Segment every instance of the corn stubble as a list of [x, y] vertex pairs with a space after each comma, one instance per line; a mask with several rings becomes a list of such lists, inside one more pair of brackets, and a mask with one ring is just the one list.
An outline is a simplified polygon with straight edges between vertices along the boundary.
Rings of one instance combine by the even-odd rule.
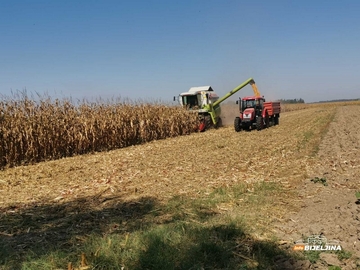
[[61, 100], [41, 97], [39, 101], [32, 100], [25, 95], [20, 98], [6, 98], [0, 101], [0, 168], [33, 163], [88, 153], [103, 151], [130, 146], [160, 139], [188, 134], [195, 131], [194, 127], [197, 123], [197, 115], [186, 111], [181, 108], [159, 104], [120, 102], [92, 102], [83, 101], [75, 104], [69, 99]]

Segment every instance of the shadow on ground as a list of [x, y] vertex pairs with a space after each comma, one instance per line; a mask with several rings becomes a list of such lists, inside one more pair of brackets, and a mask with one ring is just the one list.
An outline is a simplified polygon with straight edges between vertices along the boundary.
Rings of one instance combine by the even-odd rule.
[[[293, 260], [292, 255], [282, 250], [273, 242], [254, 240], [246, 232], [243, 226], [232, 222], [221, 224], [206, 223], [206, 216], [210, 219], [214, 217], [213, 209], [193, 209], [192, 213], [199, 213], [199, 217], [178, 208], [183, 200], [176, 203], [162, 204], [152, 197], [145, 197], [130, 201], [123, 201], [119, 198], [86, 197], [63, 203], [59, 202], [40, 205], [35, 204], [26, 206], [15, 205], [1, 209], [0, 226], [0, 269], [19, 269], [24, 268], [24, 262], [28, 265], [26, 269], [50, 269], [41, 263], [31, 267], [32, 260], [37, 260], [45, 257], [48, 261], [48, 254], [55, 252], [65, 254], [55, 268], [66, 269], [66, 259], [73, 258], [70, 254], [80, 254], [84, 250], [88, 251], [88, 260], [93, 269], [157, 269], [278, 269], [277, 262]], [[103, 254], [86, 246], [89, 238], [97, 237], [101, 240], [109, 236], [137, 235], [138, 241], [133, 240], [130, 246], [125, 247], [113, 246], [111, 257], [105, 248]]]
[[147, 225], [143, 218], [148, 213], [153, 209], [156, 203], [153, 198], [143, 198], [134, 201], [120, 202], [113, 202], [107, 206], [104, 198], [100, 199], [96, 197], [84, 197], [69, 202], [40, 205], [35, 204], [23, 207], [19, 206], [13, 206], [1, 209], [2, 214], [0, 220], [0, 244], [4, 247], [0, 259], [0, 265], [9, 260], [20, 261], [30, 253], [35, 252], [39, 256], [58, 249], [67, 250], [82, 241], [82, 238], [91, 234], [104, 235], [115, 231], [119, 232], [124, 231], [131, 232]]

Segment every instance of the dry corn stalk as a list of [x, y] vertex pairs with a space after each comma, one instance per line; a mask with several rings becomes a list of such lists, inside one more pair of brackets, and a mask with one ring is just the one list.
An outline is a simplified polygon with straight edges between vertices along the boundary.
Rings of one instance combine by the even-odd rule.
[[197, 116], [178, 107], [161, 104], [132, 103], [126, 102], [119, 103], [89, 102], [84, 101], [77, 104], [68, 99], [63, 100], [47, 98], [42, 98], [38, 101], [32, 100], [25, 95], [19, 98], [6, 98], [0, 101], [0, 168], [77, 155], [93, 152], [104, 151], [171, 137], [188, 134], [194, 131], [193, 127], [197, 122]]

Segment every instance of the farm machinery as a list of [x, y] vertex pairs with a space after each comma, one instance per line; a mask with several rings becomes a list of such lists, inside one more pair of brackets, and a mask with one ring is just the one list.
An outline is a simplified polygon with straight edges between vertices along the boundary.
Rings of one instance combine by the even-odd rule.
[[[228, 98], [249, 84], [253, 87], [254, 92], [258, 92], [257, 88], [253, 79], [250, 78], [220, 98], [219, 97], [210, 86], [194, 87], [190, 88], [188, 92], [181, 93], [178, 97], [178, 101], [180, 105], [189, 110], [193, 111], [198, 114], [199, 120], [199, 131], [204, 131], [211, 127], [219, 127], [221, 124], [221, 109], [220, 104]], [[174, 97], [174, 101], [177, 99]]]
[[254, 129], [261, 130], [268, 127], [279, 124], [279, 120], [281, 109], [280, 102], [266, 102], [264, 97], [260, 95], [259, 91], [256, 89], [254, 89], [254, 96], [250, 96], [242, 98], [235, 102], [239, 105], [240, 116], [235, 118], [234, 123], [234, 128], [237, 133], [242, 130], [249, 130]]

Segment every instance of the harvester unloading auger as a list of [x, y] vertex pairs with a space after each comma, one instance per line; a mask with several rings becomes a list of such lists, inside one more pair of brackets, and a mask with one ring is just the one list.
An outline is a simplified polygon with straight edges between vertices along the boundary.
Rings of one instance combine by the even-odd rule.
[[[211, 86], [207, 86], [195, 87], [190, 88], [188, 92], [181, 93], [178, 98], [179, 104], [188, 109], [198, 113], [200, 123], [199, 124], [199, 131], [204, 131], [212, 126], [217, 127], [220, 125], [221, 119], [220, 117], [221, 113], [221, 109], [220, 104], [228, 98], [249, 84], [252, 86], [255, 95], [261, 96], [260, 94], [253, 79], [254, 78], [250, 78], [220, 98], [213, 90]], [[174, 101], [177, 99], [174, 97]]]

